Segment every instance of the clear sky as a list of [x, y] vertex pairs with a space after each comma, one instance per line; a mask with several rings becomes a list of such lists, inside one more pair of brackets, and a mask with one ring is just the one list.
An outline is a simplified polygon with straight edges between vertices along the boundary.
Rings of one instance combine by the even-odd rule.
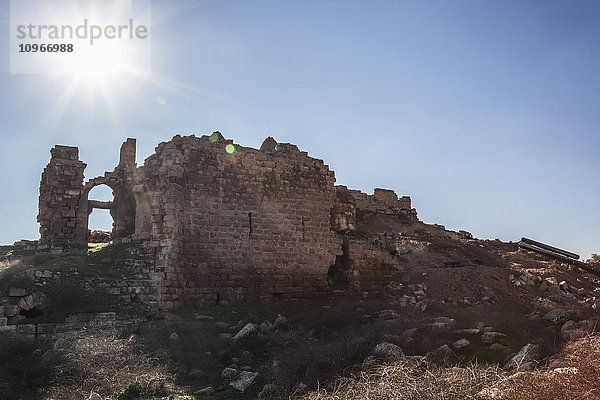
[[586, 258], [600, 249], [600, 1], [552, 1], [476, 1], [228, 0], [152, 1], [152, 76], [126, 74], [102, 87], [92, 82], [72, 85], [72, 76], [9, 75], [9, 1], [0, 1], [1, 29], [0, 41], [0, 243], [38, 238], [37, 205], [40, 176], [54, 144], [79, 146], [81, 159], [88, 164], [86, 179], [97, 176], [117, 165], [120, 144], [128, 137], [138, 138], [138, 165], [153, 152], [155, 146], [177, 134], [208, 134], [217, 129], [240, 145], [258, 147], [267, 136], [295, 144], [335, 169], [338, 184], [372, 193], [375, 187], [393, 188], [399, 195], [410, 195], [422, 220], [472, 232], [476, 237], [516, 241], [525, 236], [578, 252]]

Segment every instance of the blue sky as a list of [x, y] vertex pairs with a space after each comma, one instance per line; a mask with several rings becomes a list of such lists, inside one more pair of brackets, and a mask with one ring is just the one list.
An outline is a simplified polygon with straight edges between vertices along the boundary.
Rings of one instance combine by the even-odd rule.
[[78, 145], [81, 159], [88, 164], [85, 177], [91, 178], [115, 167], [121, 142], [128, 137], [138, 138], [138, 164], [151, 154], [155, 146], [177, 134], [207, 134], [217, 129], [240, 145], [258, 147], [266, 136], [294, 143], [335, 170], [338, 183], [371, 193], [375, 187], [393, 188], [399, 195], [410, 195], [422, 221], [470, 231], [477, 237], [517, 241], [523, 235], [589, 256], [600, 251], [600, 112], [600, 4], [596, 1], [312, 1], [223, 0], [191, 1], [152, 1], [152, 78], [124, 75], [104, 93], [92, 85], [77, 86], [62, 108], [57, 105], [72, 76], [9, 75], [9, 1], [2, 0], [0, 7], [4, 35], [0, 36], [0, 139], [0, 244], [39, 237], [36, 220], [39, 179], [54, 144]]

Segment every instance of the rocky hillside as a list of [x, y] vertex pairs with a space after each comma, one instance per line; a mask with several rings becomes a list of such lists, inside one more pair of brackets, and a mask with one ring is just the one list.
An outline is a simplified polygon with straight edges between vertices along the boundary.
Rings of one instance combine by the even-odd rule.
[[[400, 216], [363, 212], [356, 215], [356, 228], [344, 232], [344, 247], [353, 257], [340, 256], [329, 272], [330, 293], [327, 299], [266, 304], [192, 305], [163, 312], [155, 309], [157, 285], [145, 265], [147, 256], [141, 244], [126, 242], [92, 245], [86, 248], [41, 253], [34, 242], [22, 242], [1, 249], [0, 290], [0, 339], [3, 359], [13, 359], [0, 370], [0, 398], [117, 398], [122, 399], [203, 396], [210, 398], [278, 398], [290, 396], [314, 396], [309, 391], [335, 384], [336, 377], [355, 376], [384, 366], [410, 362], [411, 368], [444, 371], [453, 367], [467, 370], [475, 364], [486, 365], [505, 375], [546, 367], [562, 367], [558, 354], [566, 343], [587, 336], [595, 330], [600, 299], [599, 276], [548, 257], [520, 249], [516, 243], [473, 239], [467, 232], [455, 232]], [[368, 292], [360, 286], [366, 282], [381, 282]], [[492, 383], [478, 380], [478, 395]]]

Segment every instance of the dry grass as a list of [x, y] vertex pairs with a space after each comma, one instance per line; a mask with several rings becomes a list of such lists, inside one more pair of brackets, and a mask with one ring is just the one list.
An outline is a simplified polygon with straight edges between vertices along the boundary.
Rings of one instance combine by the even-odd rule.
[[341, 379], [331, 391], [322, 389], [301, 397], [302, 400], [340, 400], [344, 399], [367, 400], [392, 399], [413, 400], [447, 400], [480, 399], [478, 393], [486, 387], [506, 377], [506, 373], [494, 366], [485, 367], [475, 366], [468, 368], [441, 368], [418, 361], [405, 361], [393, 364], [381, 366], [362, 372], [358, 377]]
[[560, 358], [562, 367], [557, 369], [540, 371], [528, 374], [522, 374], [519, 385], [524, 389], [515, 399], [520, 400], [544, 400], [548, 399], [559, 400], [600, 400], [600, 336], [595, 335], [578, 340], [567, 345], [561, 353]]
[[405, 361], [390, 365], [381, 366], [369, 369], [352, 378], [338, 379], [331, 390], [321, 389], [295, 398], [302, 400], [381, 400], [385, 399], [420, 400], [457, 400], [462, 399], [493, 400], [600, 400], [600, 336], [590, 336], [571, 343], [564, 348], [560, 356], [562, 368], [550, 370], [546, 369], [511, 375], [495, 366], [475, 365], [465, 369], [451, 368], [440, 368], [415, 361]]
[[156, 357], [136, 351], [133, 343], [126, 339], [117, 339], [110, 337], [92, 337], [73, 341], [59, 341], [49, 357], [55, 357], [60, 361], [54, 365], [56, 384], [46, 390], [44, 394], [45, 399], [67, 400], [72, 399], [86, 399], [96, 392], [103, 398], [115, 399], [129, 388], [134, 387], [146, 396], [161, 395], [167, 392], [174, 392], [174, 376], [170, 373], [169, 368]]

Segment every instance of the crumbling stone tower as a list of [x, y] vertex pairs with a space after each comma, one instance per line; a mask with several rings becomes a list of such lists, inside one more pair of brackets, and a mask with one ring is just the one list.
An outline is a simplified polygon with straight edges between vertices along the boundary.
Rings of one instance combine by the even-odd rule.
[[[76, 242], [88, 242], [88, 219], [94, 208], [110, 210], [114, 223], [112, 235], [115, 239], [133, 234], [135, 230], [135, 200], [133, 194], [133, 174], [135, 170], [136, 144], [136, 139], [128, 139], [121, 147], [121, 155], [120, 162], [113, 172], [108, 172], [103, 176], [92, 179], [84, 184], [84, 172], [86, 164], [79, 160], [78, 153], [78, 148], [58, 145], [51, 150], [51, 160], [44, 170], [40, 185], [39, 209], [38, 220], [40, 224], [40, 233], [42, 241], [51, 241], [64, 240]], [[105, 202], [87, 199], [92, 188], [103, 184], [109, 186], [113, 191], [114, 201]]]
[[40, 234], [42, 239], [67, 239], [74, 240], [78, 238], [78, 227], [77, 214], [86, 164], [79, 160], [78, 148], [58, 145], [51, 150], [51, 160], [43, 171], [40, 185], [39, 212], [37, 219], [40, 224]]

